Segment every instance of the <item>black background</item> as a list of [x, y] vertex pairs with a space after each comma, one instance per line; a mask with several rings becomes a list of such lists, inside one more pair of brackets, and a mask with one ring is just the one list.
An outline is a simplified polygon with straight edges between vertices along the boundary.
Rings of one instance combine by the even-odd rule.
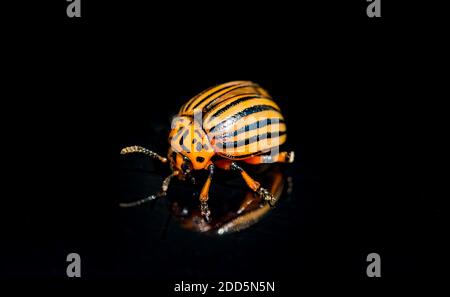
[[[395, 7], [383, 0], [383, 17], [379, 20], [366, 18], [364, 1], [344, 5], [325, 2], [294, 5], [282, 3], [189, 3], [158, 6], [115, 2], [83, 3], [82, 18], [78, 20], [65, 18], [65, 5], [62, 1], [56, 5], [32, 6], [20, 10], [8, 24], [6, 49], [9, 62], [2, 122], [4, 129], [4, 171], [2, 253], [0, 277], [14, 283], [23, 280], [63, 288], [91, 286], [102, 290], [120, 288], [132, 291], [146, 287], [149, 295], [158, 291], [170, 294], [174, 282], [185, 280], [273, 280], [278, 282], [281, 294], [293, 289], [301, 291], [314, 284], [316, 290], [359, 285], [373, 288], [389, 284], [411, 285], [441, 278], [443, 247], [443, 208], [433, 191], [439, 179], [431, 166], [437, 162], [433, 132], [440, 119], [434, 113], [439, 79], [427, 82], [441, 61], [435, 60], [442, 41], [429, 33], [438, 33], [415, 22], [416, 11], [404, 6]], [[180, 105], [198, 92], [215, 84], [240, 79], [256, 81], [268, 90], [284, 110], [289, 130], [289, 144], [297, 153], [297, 162], [288, 170], [294, 181], [294, 193], [259, 224], [241, 233], [220, 238], [208, 237], [179, 229], [170, 219], [162, 201], [139, 209], [122, 211], [115, 206], [121, 199], [120, 171], [126, 166], [117, 154], [122, 146], [137, 143], [165, 151], [165, 134]], [[65, 276], [66, 254], [77, 251], [82, 257], [82, 280], [70, 280]], [[372, 252], [380, 253], [382, 261], [382, 279], [366, 278], [366, 255]], [[137, 182], [135, 192], [144, 194], [153, 190]], [[424, 45], [434, 53], [427, 54], [419, 47]], [[432, 10], [426, 7], [421, 14], [429, 16]]]

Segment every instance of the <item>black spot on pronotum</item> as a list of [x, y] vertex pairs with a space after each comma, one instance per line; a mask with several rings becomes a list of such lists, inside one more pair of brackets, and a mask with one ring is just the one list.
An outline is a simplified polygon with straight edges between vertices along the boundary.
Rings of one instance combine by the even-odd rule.
[[196, 157], [196, 161], [200, 163], [204, 162], [204, 158], [202, 157]]

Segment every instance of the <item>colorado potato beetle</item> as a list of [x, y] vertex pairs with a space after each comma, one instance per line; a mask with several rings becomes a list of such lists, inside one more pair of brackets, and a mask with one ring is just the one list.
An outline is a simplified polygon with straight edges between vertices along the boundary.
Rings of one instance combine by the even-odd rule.
[[120, 154], [143, 153], [164, 163], [170, 162], [172, 173], [164, 179], [160, 192], [140, 200], [129, 203], [120, 203], [121, 207], [137, 206], [143, 203], [166, 195], [171, 180], [174, 176], [181, 180], [189, 180], [193, 178], [191, 174], [193, 170], [208, 170], [208, 176], [199, 195], [201, 214], [208, 222], [211, 213], [208, 206], [209, 191], [215, 168], [238, 171], [250, 189], [270, 204], [275, 200], [271, 193], [258, 182], [251, 177], [247, 173], [238, 163], [242, 162], [255, 165], [266, 163], [290, 163], [294, 161], [294, 152], [279, 151], [279, 146], [286, 142], [286, 126], [279, 107], [272, 99], [268, 92], [257, 84], [250, 81], [232, 81], [205, 90], [186, 102], [181, 108], [177, 116], [173, 119], [169, 139], [170, 147], [166, 158], [161, 156], [154, 152], [140, 146], [130, 146], [122, 149]]

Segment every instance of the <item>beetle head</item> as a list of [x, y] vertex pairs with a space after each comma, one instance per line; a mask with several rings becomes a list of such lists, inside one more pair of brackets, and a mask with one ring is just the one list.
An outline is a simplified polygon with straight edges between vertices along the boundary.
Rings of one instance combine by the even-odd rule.
[[169, 135], [169, 139], [172, 155], [174, 151], [178, 156], [170, 156], [176, 169], [184, 173], [188, 170], [195, 170], [206, 169], [211, 164], [210, 160], [215, 153], [211, 144], [206, 134], [199, 124], [192, 117], [182, 116], [174, 119], [172, 123], [172, 129]]

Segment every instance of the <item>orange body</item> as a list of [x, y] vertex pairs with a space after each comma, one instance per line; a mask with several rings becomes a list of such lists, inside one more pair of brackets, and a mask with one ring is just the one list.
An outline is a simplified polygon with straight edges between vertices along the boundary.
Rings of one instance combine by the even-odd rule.
[[244, 162], [250, 164], [257, 164], [281, 162], [294, 162], [294, 152], [279, 152], [279, 148], [286, 140], [286, 127], [280, 109], [267, 92], [258, 85], [249, 81], [234, 81], [210, 88], [195, 96], [182, 106], [177, 117], [173, 120], [169, 138], [170, 147], [167, 159], [149, 150], [139, 146], [133, 146], [122, 149], [122, 154], [135, 153], [143, 153], [164, 163], [169, 159], [172, 170], [172, 174], [165, 179], [159, 193], [132, 203], [123, 203], [124, 207], [134, 206], [159, 197], [165, 196], [171, 179], [175, 176], [181, 180], [192, 179], [191, 174], [192, 170], [209, 170], [209, 174], [200, 193], [201, 213], [208, 221], [210, 212], [207, 204], [211, 182], [215, 168], [239, 171], [249, 188], [271, 204], [276, 200], [272, 194], [251, 177], [239, 166], [238, 162]]

